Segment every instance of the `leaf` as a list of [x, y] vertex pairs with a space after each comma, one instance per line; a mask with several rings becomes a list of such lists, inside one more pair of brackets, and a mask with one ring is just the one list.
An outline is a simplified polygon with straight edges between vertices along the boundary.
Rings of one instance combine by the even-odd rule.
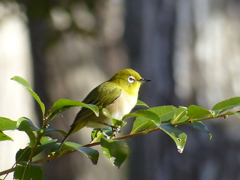
[[103, 108], [102, 111], [103, 115], [111, 119], [114, 118], [112, 116], [106, 108]]
[[31, 120], [25, 117], [22, 117], [18, 119], [17, 124], [17, 129], [21, 131], [38, 131], [41, 129], [37, 127], [36, 127]]
[[52, 138], [47, 136], [43, 136], [40, 141], [40, 145], [38, 146], [37, 147], [36, 151], [34, 155], [35, 156], [42, 152], [44, 150], [52, 146], [56, 143], [57, 140], [56, 139], [52, 139]]
[[15, 169], [14, 175], [14, 179], [19, 180], [43, 180], [44, 178], [43, 174], [43, 170], [42, 170], [41, 166], [33, 163], [25, 162], [22, 162], [18, 163]]
[[[61, 155], [69, 151], [77, 148], [82, 146], [82, 145], [77, 143], [71, 142], [64, 142], [64, 143], [61, 148], [61, 152], [58, 154]], [[57, 143], [57, 145], [58, 145], [56, 149], [53, 147], [54, 149], [52, 150], [57, 150], [59, 147], [60, 143]]]
[[144, 130], [147, 134], [148, 130], [149, 130], [156, 126], [156, 125], [153, 121], [143, 117], [137, 117], [133, 124], [133, 127], [130, 134], [135, 134], [133, 133], [139, 132]]
[[212, 138], [212, 135], [208, 129], [205, 125], [205, 124], [199, 121], [194, 122], [192, 124], [194, 129], [204, 132], [208, 134], [209, 134], [209, 140], [213, 139]]
[[136, 111], [132, 113], [127, 114], [122, 118], [125, 119], [131, 117], [143, 117], [147, 119], [152, 120], [156, 125], [156, 126], [160, 125], [161, 122], [160, 119], [156, 113], [148, 110], [139, 110], [137, 111]]
[[236, 112], [235, 114], [239, 119], [240, 117], [240, 112]]
[[187, 138], [187, 135], [183, 132], [178, 129], [173, 125], [169, 123], [164, 123], [166, 124], [161, 124], [160, 126], [162, 130], [170, 136], [174, 141], [177, 146], [178, 152], [181, 153], [183, 152], [186, 142]]
[[44, 128], [44, 133], [42, 134], [46, 134], [53, 131], [59, 132], [61, 134], [65, 137], [67, 133], [65, 132], [66, 131], [60, 130], [52, 126], [47, 127], [45, 130]]
[[[95, 142], [99, 142], [101, 138], [106, 137], [112, 138], [111, 137], [113, 134], [114, 133], [112, 128], [103, 128], [100, 130], [96, 128], [97, 129], [93, 129], [91, 135], [91, 139], [92, 139], [91, 143]], [[121, 130], [120, 131], [121, 133]], [[118, 132], [119, 134], [119, 131]]]
[[31, 148], [28, 146], [23, 149], [19, 149], [17, 153], [16, 154], [15, 158], [16, 162], [24, 161], [28, 161], [29, 157], [30, 157], [32, 148]]
[[70, 142], [65, 142], [62, 147], [61, 150], [60, 154], [58, 155], [61, 155], [67, 152], [67, 151], [75, 149], [76, 150], [80, 152], [86, 156], [91, 160], [94, 165], [97, 164], [99, 155], [99, 152], [98, 151], [88, 147], [82, 147], [82, 145], [76, 143]]
[[172, 124], [179, 123], [180, 121], [183, 122], [188, 119], [187, 114], [187, 108], [185, 107], [182, 107], [174, 109], [174, 114], [172, 120], [171, 119]]
[[50, 110], [50, 112], [48, 116], [49, 116], [48, 119], [51, 120], [57, 115], [62, 112], [73, 107], [75, 107], [79, 106], [84, 107], [90, 109], [94, 112], [96, 116], [99, 116], [99, 111], [97, 106], [90, 104], [86, 104], [82, 102], [78, 101], [75, 101], [67, 99], [60, 99], [55, 102]]
[[112, 116], [106, 108], [103, 108], [102, 111], [103, 115], [107, 117], [112, 120], [112, 125], [115, 127], [122, 127], [126, 125], [128, 123], [122, 120], [119, 120], [112, 117]]
[[235, 107], [240, 106], [240, 97], [234, 97], [229, 99], [228, 99], [218, 103], [215, 105], [213, 105], [215, 106], [211, 109], [217, 112], [217, 114], [218, 114], [227, 110], [231, 109]]
[[13, 141], [13, 139], [7, 135], [5, 134], [0, 130], [0, 141], [4, 141], [8, 140]]
[[44, 117], [45, 113], [45, 106], [42, 102], [38, 95], [34, 92], [29, 84], [26, 80], [19, 76], [15, 76], [12, 78], [10, 79], [13, 80], [19, 83], [27, 89], [35, 99], [38, 103], [40, 107], [42, 112], [42, 116]]
[[30, 141], [29, 145], [31, 146], [29, 147], [34, 147], [37, 139], [35, 135], [32, 131], [25, 131], [25, 132], [28, 136]]
[[103, 153], [110, 161], [113, 165], [118, 167], [118, 169], [121, 165], [126, 159], [129, 153], [129, 148], [126, 142], [119, 140], [115, 140], [103, 138], [102, 137], [101, 141], [100, 141]]
[[144, 106], [148, 108], [150, 107], [147, 105], [147, 104], [140, 100], [137, 100], [137, 102], [136, 106]]
[[173, 118], [174, 114], [174, 110], [177, 108], [173, 106], [157, 106], [159, 107], [155, 107], [148, 109], [148, 110], [153, 112], [159, 116], [161, 122], [165, 122], [169, 121]]
[[204, 108], [194, 105], [190, 105], [188, 108], [188, 113], [189, 119], [194, 119], [201, 118], [207, 116], [212, 116], [212, 113], [208, 110]]
[[[40, 145], [38, 145], [35, 152], [33, 156], [34, 157], [40, 153], [44, 150], [54, 145], [57, 140], [53, 140], [49, 137], [45, 136], [43, 136], [40, 141]], [[24, 161], [28, 161], [30, 157], [31, 153], [31, 151], [34, 149], [29, 146], [28, 146], [23, 149], [19, 149], [17, 153], [16, 154], [16, 158], [15, 156], [16, 162]]]
[[76, 148], [76, 150], [82, 153], [90, 159], [94, 165], [96, 165], [98, 161], [99, 156], [99, 152], [97, 150], [87, 147], [80, 147]]
[[11, 130], [15, 130], [16, 128], [16, 126], [17, 122], [12, 120], [8, 118], [2, 117], [0, 117], [0, 131]]

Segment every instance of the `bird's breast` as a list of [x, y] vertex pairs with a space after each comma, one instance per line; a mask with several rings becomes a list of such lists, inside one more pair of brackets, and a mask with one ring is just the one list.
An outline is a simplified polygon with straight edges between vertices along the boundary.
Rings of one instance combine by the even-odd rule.
[[122, 90], [121, 94], [113, 103], [106, 107], [107, 110], [109, 111], [113, 118], [121, 120], [124, 115], [127, 114], [133, 109], [137, 102], [138, 95], [130, 95], [127, 93], [123, 91]]

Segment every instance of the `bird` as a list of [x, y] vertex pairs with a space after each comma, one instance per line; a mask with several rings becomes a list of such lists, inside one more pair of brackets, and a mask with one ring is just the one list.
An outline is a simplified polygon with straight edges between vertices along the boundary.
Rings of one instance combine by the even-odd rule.
[[139, 73], [132, 69], [125, 69], [119, 71], [112, 77], [107, 81], [104, 82], [93, 89], [85, 98], [82, 102], [95, 105], [99, 108], [99, 116], [96, 116], [93, 111], [87, 108], [82, 108], [77, 114], [74, 121], [70, 127], [70, 129], [62, 141], [59, 147], [60, 148], [70, 135], [78, 131], [84, 127], [99, 128], [99, 129], [111, 126], [112, 122], [111, 118], [109, 118], [103, 115], [101, 109], [105, 108], [108, 110], [112, 117], [116, 119], [121, 120], [124, 115], [129, 113], [133, 109], [137, 102], [138, 98], [139, 90], [141, 86], [144, 82], [148, 82], [152, 80], [148, 79], [145, 79], [141, 77]]

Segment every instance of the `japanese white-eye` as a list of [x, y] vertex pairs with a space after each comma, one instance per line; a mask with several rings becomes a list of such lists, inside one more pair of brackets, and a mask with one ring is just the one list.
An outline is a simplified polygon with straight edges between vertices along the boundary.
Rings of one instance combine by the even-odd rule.
[[145, 79], [140, 76], [137, 72], [131, 69], [124, 69], [115, 74], [112, 78], [93, 89], [86, 97], [83, 101], [84, 103], [97, 105], [99, 109], [99, 116], [97, 117], [90, 109], [84, 108], [81, 109], [76, 116], [74, 121], [69, 131], [61, 143], [60, 147], [69, 136], [79, 130], [86, 126], [94, 128], [103, 128], [108, 126], [106, 125], [111, 125], [112, 123], [111, 119], [103, 115], [101, 109], [106, 108], [113, 118], [121, 120], [124, 115], [129, 113], [137, 103], [138, 95], [139, 90], [141, 85], [145, 82], [150, 81], [149, 79]]

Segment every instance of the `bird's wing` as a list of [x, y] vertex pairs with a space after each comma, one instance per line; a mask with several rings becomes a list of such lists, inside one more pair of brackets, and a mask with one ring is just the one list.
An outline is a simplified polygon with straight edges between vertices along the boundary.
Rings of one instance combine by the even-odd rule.
[[[117, 87], [110, 82], [106, 82], [102, 84], [101, 84], [91, 91], [83, 101], [84, 103], [91, 104], [98, 106], [99, 110], [100, 111], [107, 106], [113, 103], [121, 94], [121, 88]], [[82, 108], [78, 113], [74, 121], [73, 125], [86, 118], [94, 114], [93, 111], [87, 108]]]

